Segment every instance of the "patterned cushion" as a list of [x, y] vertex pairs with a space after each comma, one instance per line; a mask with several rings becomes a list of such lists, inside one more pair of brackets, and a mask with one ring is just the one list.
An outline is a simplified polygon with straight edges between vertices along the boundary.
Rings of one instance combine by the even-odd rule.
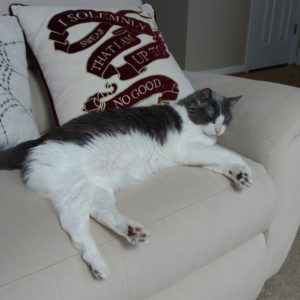
[[132, 9], [125, 8], [105, 10], [101, 9], [81, 9], [61, 7], [29, 6], [12, 5], [12, 12], [18, 17], [27, 39], [39, 63], [50, 91], [58, 120], [62, 124], [74, 117], [85, 112], [96, 110], [104, 110], [110, 108], [123, 108], [135, 105], [146, 105], [153, 104], [166, 100], [174, 100], [184, 97], [193, 92], [193, 88], [185, 77], [164, 43], [155, 21], [153, 8], [146, 4]]
[[39, 136], [38, 130], [31, 112], [31, 100], [28, 79], [27, 66], [25, 54], [25, 46], [22, 31], [15, 17], [7, 16], [0, 16], [0, 148], [7, 148], [29, 139], [33, 139]]

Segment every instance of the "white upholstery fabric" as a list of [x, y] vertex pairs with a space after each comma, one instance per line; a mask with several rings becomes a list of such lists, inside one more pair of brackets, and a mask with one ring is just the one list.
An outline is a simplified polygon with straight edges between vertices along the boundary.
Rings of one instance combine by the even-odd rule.
[[[221, 140], [224, 145], [260, 163], [248, 160], [255, 174], [254, 186], [242, 193], [234, 192], [226, 179], [203, 169], [183, 167], [166, 170], [145, 183], [117, 195], [119, 210], [145, 224], [152, 234], [150, 243], [137, 248], [129, 247], [113, 234], [92, 221], [92, 232], [100, 249], [111, 268], [112, 277], [104, 283], [92, 279], [85, 265], [72, 247], [66, 235], [61, 229], [56, 216], [48, 202], [26, 188], [21, 181], [19, 172], [0, 171], [0, 299], [10, 300], [21, 299], [75, 299], [128, 299], [175, 300], [179, 299], [200, 300], [254, 300], [265, 279], [278, 270], [286, 257], [300, 222], [300, 203], [298, 199], [298, 172], [300, 168], [300, 143], [298, 121], [300, 114], [299, 89], [280, 85], [204, 73], [187, 73], [195, 88], [209, 86], [228, 96], [245, 95], [234, 109], [234, 119], [227, 135]], [[35, 103], [39, 103], [47, 115], [47, 107], [35, 97], [41, 93], [33, 92]], [[41, 118], [39, 127], [46, 129], [52, 126]], [[40, 108], [36, 107], [35, 115], [39, 115]], [[35, 79], [32, 86], [37, 87]]]
[[29, 82], [32, 96], [32, 111], [38, 127], [40, 133], [44, 133], [51, 129], [51, 128], [55, 127], [55, 121], [53, 115], [52, 109], [50, 106], [50, 101], [41, 77], [37, 69], [29, 69]]
[[27, 140], [37, 138], [39, 134], [36, 124], [31, 111], [31, 97], [28, 78], [27, 64], [25, 54], [25, 44], [22, 31], [15, 17], [7, 16], [0, 16], [0, 148], [8, 148]]
[[240, 193], [234, 191], [227, 179], [202, 168], [188, 167], [171, 168], [158, 174], [148, 181], [129, 190], [125, 190], [117, 194], [118, 207], [121, 211], [145, 225], [151, 233], [151, 243], [137, 247], [131, 247], [100, 225], [92, 223], [92, 233], [111, 270], [112, 276], [105, 283], [93, 280], [85, 265], [71, 245], [66, 234], [61, 230], [56, 215], [46, 201], [28, 189], [21, 183], [20, 174], [16, 172], [0, 171], [0, 192], [1, 206], [0, 213], [1, 247], [0, 264], [5, 272], [0, 272], [0, 299], [27, 298], [31, 300], [54, 299], [58, 294], [60, 299], [96, 299], [99, 294], [104, 300], [141, 299], [154, 294], [186, 276], [191, 272], [196, 270], [222, 256], [232, 249], [241, 245], [268, 228], [274, 213], [275, 188], [261, 165], [248, 161], [254, 172], [254, 184], [252, 188]]
[[267, 171], [274, 181], [277, 188], [278, 205], [276, 215], [268, 234], [268, 257], [269, 261], [265, 276], [269, 277], [278, 271], [287, 255], [299, 226], [300, 218], [299, 183], [300, 155], [300, 92], [299, 88], [261, 81], [250, 80], [228, 76], [203, 73], [186, 72], [186, 74], [196, 89], [209, 86], [226, 95], [244, 95], [234, 109], [234, 118], [229, 130], [229, 134], [220, 139], [223, 145], [243, 155], [263, 164]]
[[150, 298], [147, 300], [200, 300], [255, 300], [262, 286], [266, 254], [266, 242], [262, 233], [239, 247], [234, 249], [210, 264], [192, 273], [178, 282]]

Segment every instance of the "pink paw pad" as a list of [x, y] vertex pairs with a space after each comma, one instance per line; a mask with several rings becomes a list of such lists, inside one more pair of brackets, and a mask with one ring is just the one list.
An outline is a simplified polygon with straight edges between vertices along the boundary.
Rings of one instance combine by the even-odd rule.
[[131, 226], [129, 224], [127, 235], [130, 242], [136, 244], [145, 242], [148, 240], [149, 234], [142, 229], [144, 228]]

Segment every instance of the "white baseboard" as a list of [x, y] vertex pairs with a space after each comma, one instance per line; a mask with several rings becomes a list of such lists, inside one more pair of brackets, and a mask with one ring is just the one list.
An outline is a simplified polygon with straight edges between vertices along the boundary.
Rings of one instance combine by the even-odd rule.
[[246, 65], [236, 65], [238, 66], [233, 66], [222, 68], [206, 70], [202, 70], [202, 71], [210, 73], [221, 74], [229, 74], [241, 72], [247, 72]]

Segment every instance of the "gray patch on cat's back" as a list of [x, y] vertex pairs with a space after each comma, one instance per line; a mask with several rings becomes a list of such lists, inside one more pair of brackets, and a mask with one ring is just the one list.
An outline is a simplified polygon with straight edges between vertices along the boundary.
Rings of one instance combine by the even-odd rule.
[[80, 145], [84, 145], [90, 142], [95, 136], [106, 135], [114, 136], [117, 134], [127, 134], [131, 132], [139, 132], [144, 135], [146, 135], [155, 140], [161, 144], [165, 143], [169, 131], [174, 131], [181, 132], [182, 126], [182, 120], [179, 114], [170, 106], [153, 105], [148, 107], [135, 107], [127, 109], [112, 109], [102, 112], [92, 112], [78, 117], [70, 121], [59, 128], [53, 130], [41, 138], [43, 141], [54, 140], [64, 142], [72, 142]]

